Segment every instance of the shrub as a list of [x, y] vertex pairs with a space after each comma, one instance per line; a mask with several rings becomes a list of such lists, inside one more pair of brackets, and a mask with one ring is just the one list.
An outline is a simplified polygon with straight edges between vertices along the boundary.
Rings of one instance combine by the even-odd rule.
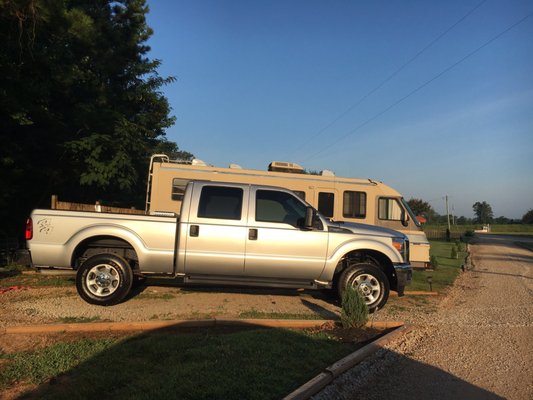
[[435, 255], [431, 255], [430, 259], [430, 263], [433, 269], [438, 269], [436, 268], [440, 265], [439, 264], [437, 257]]
[[451, 258], [454, 259], [458, 259], [458, 253], [457, 246], [453, 245], [455, 246], [452, 246], [451, 251]]
[[344, 328], [361, 328], [368, 322], [368, 308], [363, 297], [359, 291], [351, 286], [348, 286], [343, 293], [342, 298], [341, 321]]

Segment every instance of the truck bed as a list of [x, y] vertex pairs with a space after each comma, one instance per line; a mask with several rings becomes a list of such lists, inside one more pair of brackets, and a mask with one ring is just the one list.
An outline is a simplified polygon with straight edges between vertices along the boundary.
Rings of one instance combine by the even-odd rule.
[[139, 265], [144, 266], [149, 265], [151, 272], [172, 273], [174, 268], [174, 253], [176, 242], [176, 235], [178, 218], [174, 216], [155, 216], [124, 214], [37, 209], [32, 213], [33, 225], [33, 238], [29, 243], [33, 265], [40, 266], [75, 267], [73, 257], [79, 247], [89, 238], [99, 237], [103, 240], [108, 236], [118, 238], [132, 244], [139, 258]]

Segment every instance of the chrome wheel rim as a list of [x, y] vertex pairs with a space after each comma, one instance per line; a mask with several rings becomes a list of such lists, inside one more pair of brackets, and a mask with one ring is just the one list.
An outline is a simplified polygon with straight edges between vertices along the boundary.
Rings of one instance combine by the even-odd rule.
[[352, 282], [352, 287], [357, 289], [364, 299], [367, 305], [371, 305], [378, 301], [381, 297], [382, 289], [380, 284], [378, 280], [373, 275], [369, 274], [361, 274], [354, 278]]
[[117, 268], [109, 264], [98, 264], [90, 269], [85, 279], [86, 285], [90, 293], [96, 296], [101, 297], [109, 296], [117, 290], [120, 283], [120, 276]]

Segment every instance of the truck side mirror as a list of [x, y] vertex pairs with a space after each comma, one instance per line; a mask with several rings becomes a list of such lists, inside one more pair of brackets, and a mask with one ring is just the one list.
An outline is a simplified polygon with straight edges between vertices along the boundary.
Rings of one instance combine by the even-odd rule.
[[307, 229], [313, 229], [314, 223], [314, 218], [315, 212], [313, 208], [311, 207], [307, 207], [306, 210], [304, 225], [304, 228]]

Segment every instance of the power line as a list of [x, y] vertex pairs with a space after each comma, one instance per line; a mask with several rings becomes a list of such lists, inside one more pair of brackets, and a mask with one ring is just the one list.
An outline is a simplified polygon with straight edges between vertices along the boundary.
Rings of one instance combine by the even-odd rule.
[[509, 31], [525, 21], [525, 20], [533, 15], [533, 11], [495, 36], [448, 67], [404, 96], [387, 107], [386, 108], [365, 121], [344, 135], [305, 159], [306, 160], [310, 159], [330, 148], [341, 141], [350, 136], [362, 128], [380, 117], [396, 106], [404, 101], [420, 90], [439, 78], [481, 50], [486, 47]]
[[364, 101], [391, 80], [405, 68], [448, 33], [459, 24], [485, 3], [488, 0], [483, 0], [479, 3], [457, 21], [449, 27], [402, 65], [380, 83], [364, 95], [357, 101], [340, 114], [311, 137], [305, 144], [306, 144], [314, 140], [338, 121], [352, 111]]

